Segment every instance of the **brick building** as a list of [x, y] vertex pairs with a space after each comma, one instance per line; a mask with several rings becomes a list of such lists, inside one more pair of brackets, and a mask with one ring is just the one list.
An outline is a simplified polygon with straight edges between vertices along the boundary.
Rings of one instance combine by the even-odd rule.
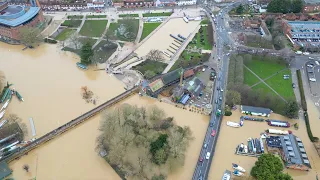
[[26, 6], [10, 5], [9, 6], [7, 1], [4, 1], [0, 2], [0, 40], [7, 42], [14, 43], [18, 43], [20, 39], [19, 35], [20, 29], [26, 26], [35, 27], [36, 27], [45, 21], [41, 10], [39, 2], [34, 0], [30, 0], [31, 6]]

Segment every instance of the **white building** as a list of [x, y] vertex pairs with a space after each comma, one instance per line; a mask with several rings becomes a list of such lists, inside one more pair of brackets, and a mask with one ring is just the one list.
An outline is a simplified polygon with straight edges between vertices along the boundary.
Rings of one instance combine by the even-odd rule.
[[194, 5], [196, 4], [196, 0], [189, 0], [185, 1], [177, 1], [177, 5], [179, 6], [183, 6]]
[[87, 7], [90, 8], [104, 8], [104, 3], [102, 2], [93, 2], [91, 3], [87, 3]]

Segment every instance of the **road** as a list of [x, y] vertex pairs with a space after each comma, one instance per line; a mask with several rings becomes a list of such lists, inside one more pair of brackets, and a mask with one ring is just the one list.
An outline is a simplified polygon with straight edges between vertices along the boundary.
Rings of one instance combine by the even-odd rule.
[[[208, 179], [208, 175], [210, 170], [211, 163], [214, 155], [216, 145], [218, 138], [222, 116], [218, 116], [216, 113], [220, 111], [223, 106], [224, 96], [224, 91], [213, 88], [213, 98], [212, 102], [213, 108], [210, 121], [204, 140], [203, 145], [201, 149], [198, 162], [193, 175], [193, 180], [199, 180]], [[228, 54], [224, 54], [225, 45], [231, 45], [227, 30], [226, 30], [224, 18], [225, 14], [229, 12], [233, 8], [241, 4], [241, 2], [236, 2], [222, 9], [219, 14], [215, 16], [216, 21], [215, 30], [213, 30], [216, 34], [216, 59], [210, 59], [210, 61], [220, 61], [220, 67], [217, 71], [219, 71], [218, 75], [216, 79], [216, 86], [214, 87], [219, 87], [221, 89], [225, 89], [225, 85], [229, 61]], [[212, 12], [208, 7], [204, 7], [208, 14]], [[208, 160], [206, 157], [207, 153], [210, 153]], [[213, 131], [215, 131], [215, 136], [211, 136]], [[210, 17], [212, 22], [214, 20]], [[214, 50], [211, 52], [214, 53]], [[202, 162], [199, 160], [202, 159]]]

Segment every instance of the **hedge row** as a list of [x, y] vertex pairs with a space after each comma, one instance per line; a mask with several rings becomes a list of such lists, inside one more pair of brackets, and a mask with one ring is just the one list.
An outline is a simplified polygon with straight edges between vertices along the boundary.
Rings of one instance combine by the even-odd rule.
[[307, 111], [307, 105], [305, 96], [304, 91], [302, 80], [301, 71], [299, 70], [295, 71], [297, 72], [297, 75], [299, 88], [301, 99], [301, 105], [303, 110], [306, 111]]
[[308, 113], [306, 112], [304, 112], [305, 121], [308, 135], [310, 140], [313, 142], [317, 142], [319, 139], [318, 137], [314, 137], [311, 130], [309, 120]]

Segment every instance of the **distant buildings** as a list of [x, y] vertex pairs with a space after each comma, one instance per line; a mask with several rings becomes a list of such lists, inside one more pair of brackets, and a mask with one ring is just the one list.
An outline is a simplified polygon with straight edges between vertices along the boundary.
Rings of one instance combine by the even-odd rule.
[[305, 1], [305, 5], [303, 9], [303, 12], [309, 13], [312, 12], [319, 12], [320, 10], [320, 2], [317, 0], [303, 0]]
[[113, 0], [113, 6], [120, 7], [128, 8], [147, 7], [154, 7], [152, 6], [159, 7], [163, 7], [180, 6], [196, 5], [196, 0], [185, 0], [181, 1], [175, 0]]
[[19, 36], [20, 29], [26, 26], [31, 27], [38, 27], [44, 24], [44, 18], [41, 10], [39, 2], [36, 0], [30, 0], [30, 2], [31, 6], [8, 5], [8, 1], [0, 1], [0, 40], [5, 42], [12, 43], [18, 43], [20, 40], [20, 34]]
[[303, 144], [300, 138], [297, 137], [291, 134], [283, 136], [271, 136], [267, 138], [266, 139], [266, 143], [268, 148], [268, 152], [278, 153], [279, 150], [279, 152], [283, 161], [284, 161], [286, 169], [287, 168], [301, 170], [307, 171], [312, 168], [311, 167], [310, 162], [307, 155]]
[[259, 116], [269, 117], [272, 112], [272, 110], [267, 108], [258, 107], [248, 106], [241, 105], [241, 112], [244, 114], [248, 114], [252, 115]]

